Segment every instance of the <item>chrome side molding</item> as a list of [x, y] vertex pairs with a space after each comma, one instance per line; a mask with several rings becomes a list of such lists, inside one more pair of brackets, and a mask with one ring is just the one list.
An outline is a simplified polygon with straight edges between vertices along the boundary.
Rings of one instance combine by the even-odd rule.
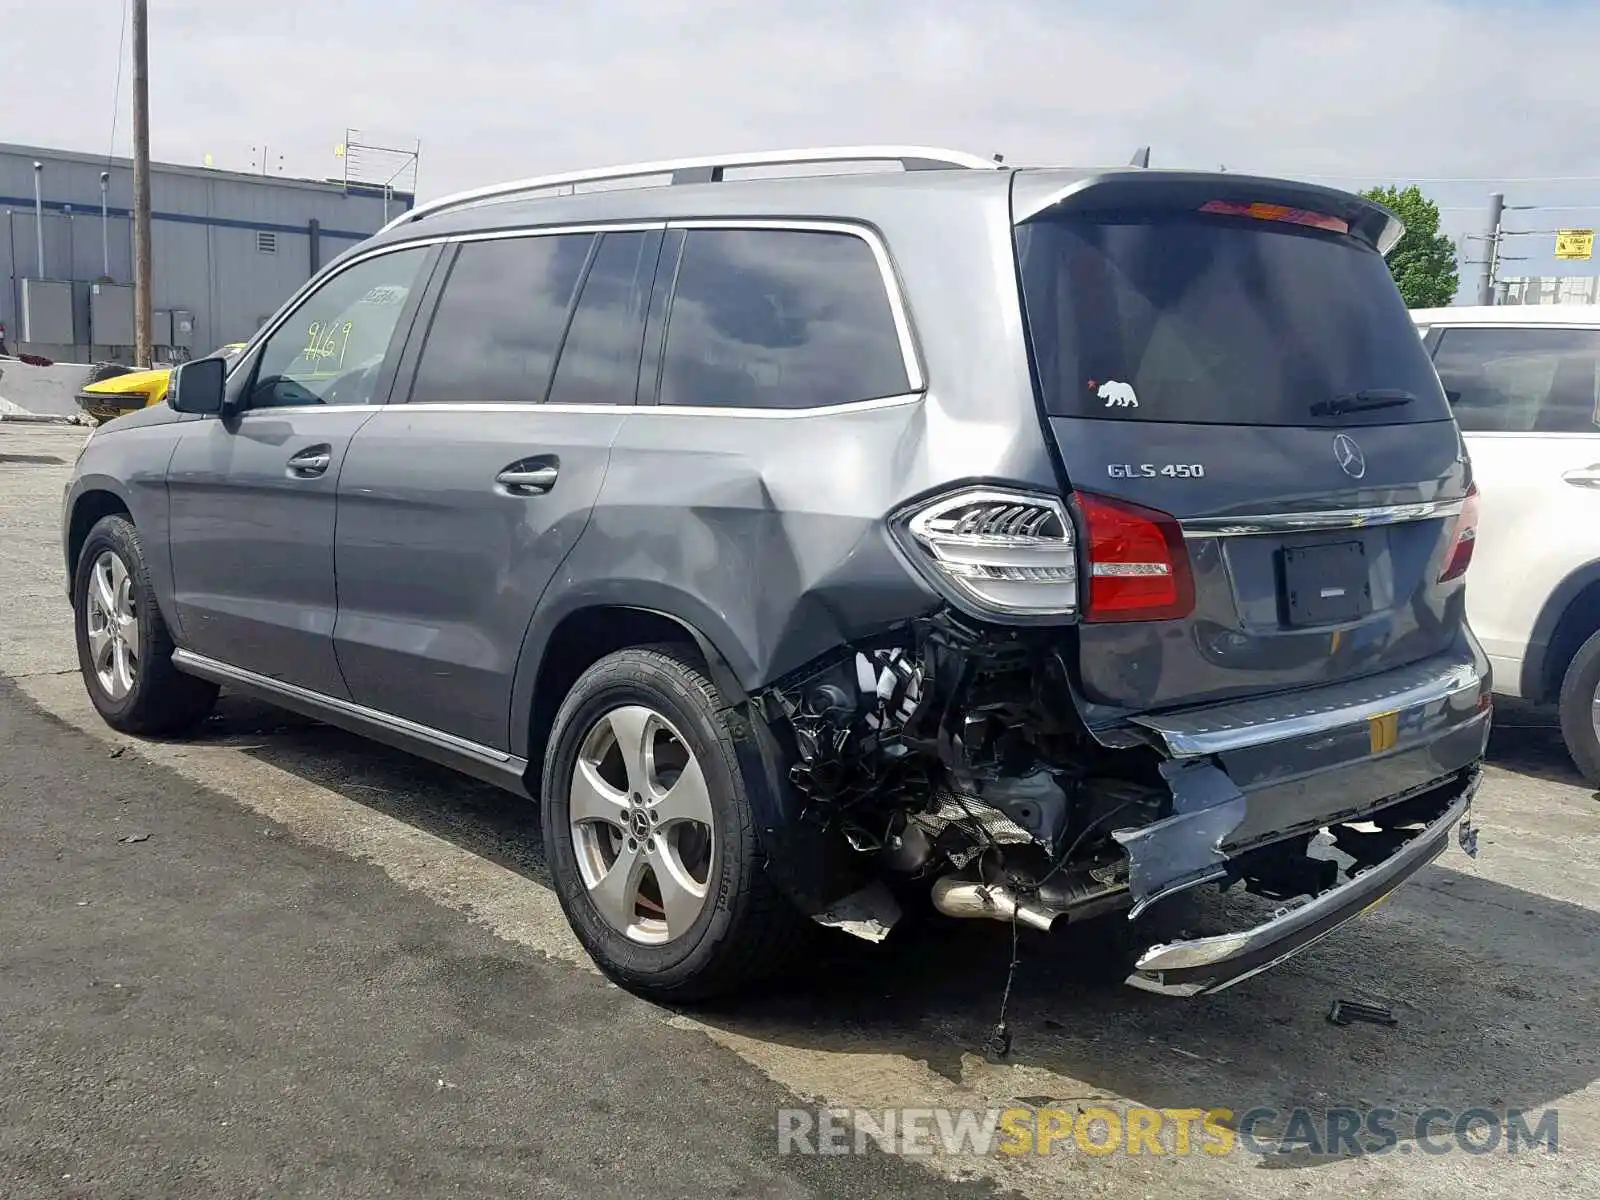
[[518, 773], [526, 769], [526, 761], [503, 751], [353, 702], [331, 697], [182, 649], [176, 649], [172, 657], [174, 666], [187, 673], [225, 685], [229, 684], [292, 704], [311, 707], [327, 713], [332, 721], [345, 720], [386, 730], [397, 735], [495, 767]]

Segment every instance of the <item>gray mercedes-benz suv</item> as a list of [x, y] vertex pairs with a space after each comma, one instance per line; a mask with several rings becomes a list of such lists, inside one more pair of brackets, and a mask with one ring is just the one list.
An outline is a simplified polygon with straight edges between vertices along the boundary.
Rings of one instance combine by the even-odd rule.
[[1462, 615], [1476, 513], [1470, 466], [1448, 406], [1381, 256], [1402, 232], [1393, 214], [1355, 195], [1285, 180], [1140, 169], [1015, 169], [956, 152], [881, 147], [661, 163], [521, 181], [425, 204], [326, 266], [268, 322], [234, 363], [200, 359], [176, 370], [167, 404], [114, 420], [89, 439], [65, 495], [64, 544], [83, 676], [95, 706], [116, 729], [169, 735], [197, 725], [226, 685], [537, 797], [554, 886], [578, 935], [606, 973], [637, 992], [680, 1001], [711, 997], [768, 972], [819, 923], [878, 940], [919, 895], [944, 913], [1045, 929], [1098, 916], [1132, 916], [1200, 884], [1236, 885], [1285, 903], [1262, 925], [1143, 948], [1128, 982], [1181, 995], [1221, 989], [1299, 951], [1379, 899], [1472, 828], [1467, 816], [1491, 719], [1487, 664]]

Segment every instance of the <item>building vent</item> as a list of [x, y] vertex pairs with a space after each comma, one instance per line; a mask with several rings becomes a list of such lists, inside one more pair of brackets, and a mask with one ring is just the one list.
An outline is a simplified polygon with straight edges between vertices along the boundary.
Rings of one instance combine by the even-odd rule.
[[277, 250], [277, 236], [275, 232], [263, 231], [258, 231], [256, 237], [258, 253], [275, 254]]

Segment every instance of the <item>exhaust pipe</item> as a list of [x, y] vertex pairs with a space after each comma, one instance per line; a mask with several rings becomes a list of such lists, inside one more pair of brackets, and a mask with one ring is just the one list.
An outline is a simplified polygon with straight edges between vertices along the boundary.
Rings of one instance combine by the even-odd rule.
[[1009, 923], [1014, 921], [1049, 933], [1058, 914], [1018, 898], [1015, 892], [1005, 886], [945, 876], [935, 882], [932, 889], [932, 898], [935, 908], [945, 915], [958, 918], [986, 918]]

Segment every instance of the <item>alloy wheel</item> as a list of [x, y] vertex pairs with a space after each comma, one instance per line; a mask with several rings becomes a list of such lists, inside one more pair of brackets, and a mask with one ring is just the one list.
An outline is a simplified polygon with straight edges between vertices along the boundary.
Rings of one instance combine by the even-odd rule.
[[596, 720], [583, 739], [569, 788], [569, 820], [579, 871], [594, 907], [613, 928], [635, 942], [651, 945], [667, 944], [686, 933], [698, 919], [707, 901], [715, 848], [712, 808], [704, 772], [683, 735], [661, 714], [640, 704], [613, 709]]
[[86, 627], [92, 668], [103, 693], [114, 702], [124, 699], [134, 687], [140, 666], [140, 640], [137, 604], [134, 597], [132, 576], [122, 558], [108, 549], [97, 556], [90, 574], [86, 599]]

